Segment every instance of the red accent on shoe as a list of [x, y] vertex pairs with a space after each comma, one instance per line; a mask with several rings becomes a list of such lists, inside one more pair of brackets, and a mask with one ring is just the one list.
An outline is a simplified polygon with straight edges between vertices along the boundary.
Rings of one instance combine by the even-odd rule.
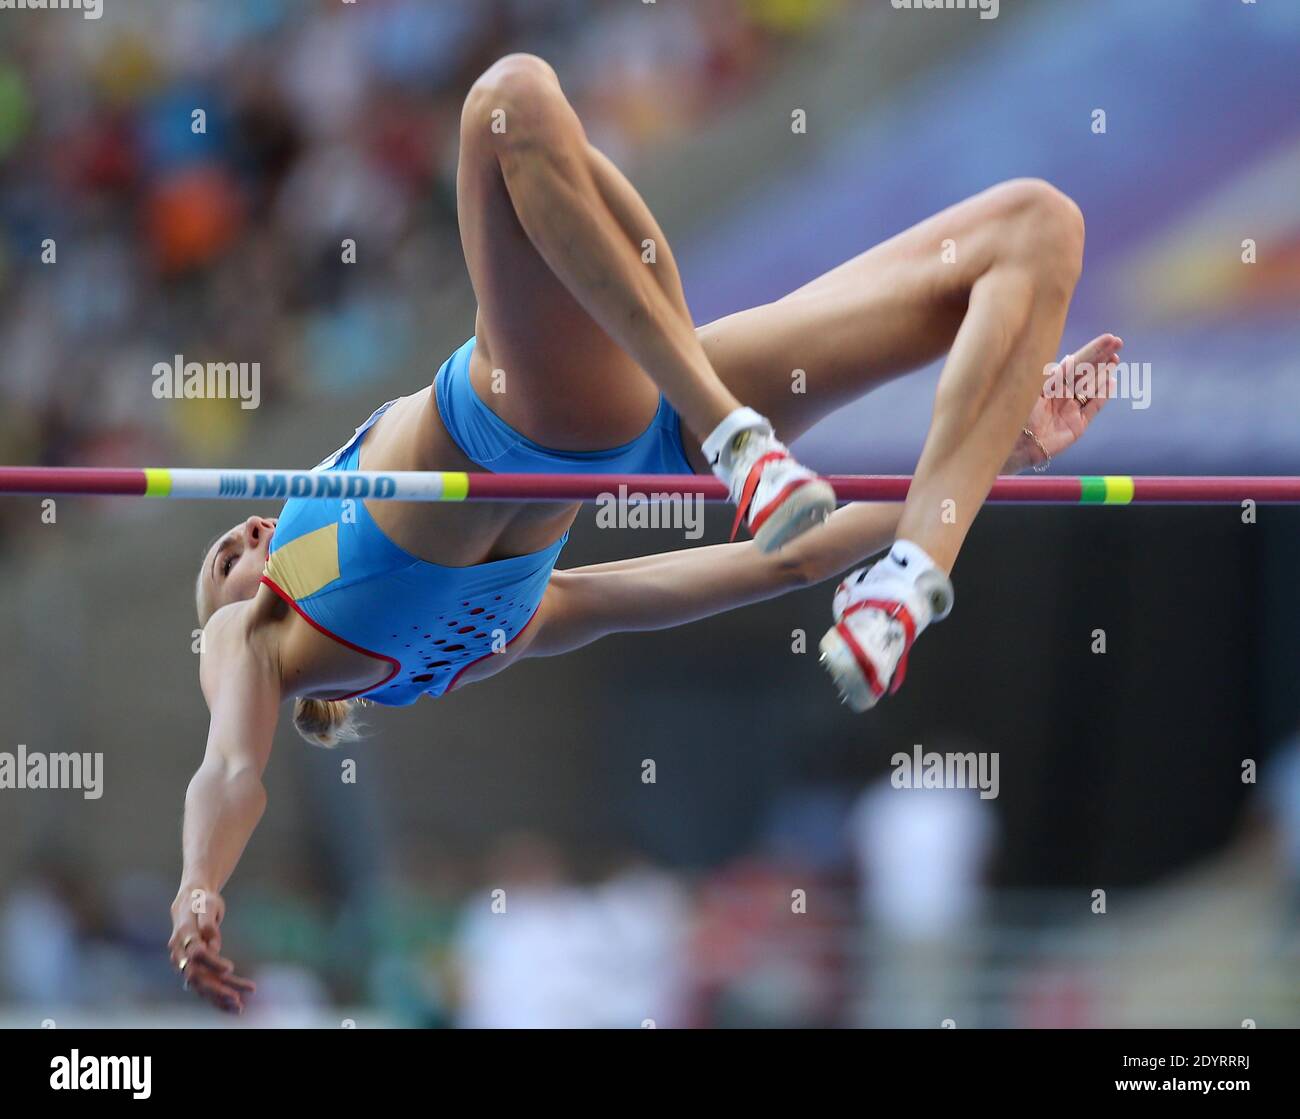
[[751, 535], [756, 535], [766, 521], [784, 502], [794, 491], [811, 482], [812, 478], [801, 478], [793, 481], [783, 488], [762, 510], [750, 526]]
[[[903, 626], [905, 637], [904, 648], [895, 668], [888, 690], [891, 695], [897, 692], [905, 680], [909, 654], [916, 635], [916, 624], [910, 613], [903, 604], [895, 601], [874, 599], [865, 599], [848, 607], [841, 616], [837, 629], [843, 628], [840, 636], [847, 637], [848, 631], [843, 622], [852, 614], [864, 609], [873, 608], [882, 610], [892, 618], [897, 618]], [[884, 693], [884, 687], [879, 685], [874, 668], [855, 641], [847, 640], [850, 647], [872, 686], [878, 698]]]
[[730, 538], [734, 541], [761, 479], [762, 468], [769, 462], [789, 457], [787, 452], [781, 451], [772, 451], [761, 456], [756, 461], [748, 474], [737, 505], [737, 510]]
[[874, 665], [864, 652], [849, 628], [842, 620], [835, 627], [841, 638], [849, 649], [863, 674], [874, 696], [878, 699], [885, 694], [885, 688], [880, 682]]

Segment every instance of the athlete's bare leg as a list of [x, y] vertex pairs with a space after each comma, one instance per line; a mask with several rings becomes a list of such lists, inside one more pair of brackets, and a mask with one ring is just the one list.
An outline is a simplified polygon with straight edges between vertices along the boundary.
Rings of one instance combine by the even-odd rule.
[[615, 446], [645, 430], [661, 390], [701, 441], [715, 471], [726, 480], [764, 550], [776, 548], [831, 512], [834, 494], [786, 455], [763, 417], [745, 408], [716, 374], [694, 330], [668, 241], [632, 185], [590, 144], [551, 67], [532, 55], [511, 55], [497, 62], [473, 85], [462, 116], [458, 204], [465, 256], [480, 305], [471, 375], [478, 393], [511, 425], [549, 448], [583, 450]]
[[[1042, 181], [1024, 180], [1002, 184], [954, 206], [849, 261], [771, 305], [740, 312], [699, 329], [705, 350], [723, 380], [793, 438], [833, 411], [888, 380], [948, 353], [937, 392], [932, 423], [897, 534], [921, 546], [947, 572], [998, 470], [1005, 461], [1042, 389], [1044, 368], [1055, 359], [1068, 304], [1082, 263], [1083, 221], [1073, 202]], [[805, 370], [806, 392], [792, 392], [792, 371]]]
[[[1027, 180], [1002, 185], [948, 210], [849, 262], [771, 306], [735, 315], [700, 330], [718, 374], [796, 434], [828, 412], [891, 377], [948, 352], [937, 392], [930, 428], [888, 557], [846, 579], [834, 596], [834, 625], [821, 641], [822, 659], [849, 704], [864, 711], [903, 681], [910, 645], [930, 622], [944, 616], [954, 600], [948, 573], [999, 469], [1006, 462], [1032, 412], [1043, 410], [1044, 371], [1053, 362], [1082, 259], [1083, 221], [1075, 204], [1043, 182]], [[1120, 340], [1107, 334], [1084, 349], [1092, 360], [1111, 361]], [[1073, 419], [1080, 432], [1089, 417], [1073, 400], [1048, 413], [1051, 420]], [[798, 367], [807, 373], [806, 392], [791, 392], [791, 372]]]

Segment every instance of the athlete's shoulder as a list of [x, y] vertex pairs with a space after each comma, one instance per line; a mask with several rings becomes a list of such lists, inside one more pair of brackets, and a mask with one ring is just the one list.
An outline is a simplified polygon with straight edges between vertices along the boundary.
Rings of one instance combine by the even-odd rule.
[[272, 634], [286, 612], [282, 601], [263, 583], [252, 598], [225, 604], [213, 613], [199, 635], [198, 648], [202, 673], [204, 665], [229, 659], [232, 654], [256, 654], [265, 652], [273, 645]]

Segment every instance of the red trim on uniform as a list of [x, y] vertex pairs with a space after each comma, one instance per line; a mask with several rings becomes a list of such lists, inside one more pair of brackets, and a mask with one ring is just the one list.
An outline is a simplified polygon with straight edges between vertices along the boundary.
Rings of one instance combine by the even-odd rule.
[[787, 458], [788, 454], [782, 451], [771, 451], [759, 457], [749, 471], [737, 504], [737, 510], [730, 539], [734, 541], [740, 526], [759, 484], [763, 467], [771, 461]]
[[390, 682], [401, 670], [400, 662], [389, 656], [366, 649], [328, 630], [306, 614], [295, 600], [268, 576], [264, 573], [259, 581], [267, 586], [313, 628], [348, 649], [387, 663], [392, 666], [388, 676], [377, 683], [350, 694], [333, 698], [330, 702], [355, 699]]
[[446, 694], [454, 690], [461, 677], [468, 669], [492, 656], [500, 655], [522, 636], [529, 627], [539, 611], [541, 606], [540, 601], [537, 607], [522, 628], [510, 639], [499, 653], [491, 651], [462, 666], [453, 677], [448, 685], [441, 694]]

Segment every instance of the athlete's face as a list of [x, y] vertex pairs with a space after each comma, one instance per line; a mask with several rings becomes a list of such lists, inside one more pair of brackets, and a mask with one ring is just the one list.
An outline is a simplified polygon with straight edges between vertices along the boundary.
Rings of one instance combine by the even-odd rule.
[[269, 546], [277, 520], [253, 516], [234, 527], [216, 540], [206, 555], [201, 576], [207, 586], [206, 598], [213, 612], [230, 603], [251, 598], [256, 594], [268, 556]]

